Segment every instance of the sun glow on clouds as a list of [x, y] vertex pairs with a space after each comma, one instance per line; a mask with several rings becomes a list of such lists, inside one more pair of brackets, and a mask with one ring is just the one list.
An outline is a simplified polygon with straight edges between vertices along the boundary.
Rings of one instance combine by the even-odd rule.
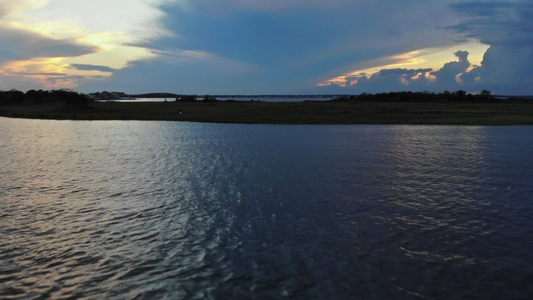
[[74, 83], [72, 79], [63, 72], [66, 66], [61, 63], [62, 58], [36, 58], [26, 61], [12, 61], [3, 65], [0, 71], [0, 75], [14, 77], [19, 77], [25, 81], [31, 81], [40, 83], [47, 88], [70, 88]]
[[[430, 69], [434, 71], [438, 70], [448, 62], [456, 60], [454, 53], [458, 51], [465, 50], [469, 51], [469, 60], [472, 64], [471, 68], [481, 65], [483, 57], [489, 46], [483, 44], [476, 40], [472, 40], [451, 47], [431, 48], [417, 50], [365, 62], [361, 64], [351, 67], [351, 71], [340, 71], [341, 75], [336, 76], [317, 84], [317, 86], [326, 86], [332, 84], [336, 84], [345, 88], [348, 83], [350, 85], [357, 84], [357, 80], [351, 82], [350, 77], [364, 76], [368, 77], [383, 70], [400, 68], [411, 69]], [[419, 73], [410, 79], [419, 79], [424, 77], [431, 81], [435, 79], [435, 75], [430, 75], [429, 71]]]
[[[112, 75], [114, 70], [124, 68], [133, 61], [153, 59], [156, 55], [149, 49], [136, 45], [165, 33], [158, 29], [156, 21], [159, 12], [144, 0], [115, 0], [111, 2], [99, 0], [87, 1], [54, 0], [40, 1], [2, 0], [0, 7], [0, 28], [9, 39], [5, 42], [15, 44], [12, 55], [0, 61], [0, 88], [13, 88], [1, 86], [2, 77], [17, 79], [20, 84], [19, 89], [42, 88], [74, 88], [84, 83], [101, 80]], [[16, 40], [16, 33], [23, 31], [29, 36], [25, 41]], [[75, 66], [96, 66], [95, 68], [81, 69]], [[35, 40], [36, 47], [29, 47], [31, 40]], [[43, 44], [48, 46], [43, 49], [34, 49]], [[25, 53], [21, 58], [17, 53]]]

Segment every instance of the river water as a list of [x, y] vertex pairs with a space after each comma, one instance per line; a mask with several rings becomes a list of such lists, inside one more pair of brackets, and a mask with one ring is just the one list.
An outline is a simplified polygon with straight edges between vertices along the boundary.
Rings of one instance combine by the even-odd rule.
[[310, 126], [211, 124], [171, 122], [29, 120], [0, 118], [0, 299], [436, 299], [531, 299], [533, 292], [533, 127], [411, 126], [350, 125], [346, 126]]

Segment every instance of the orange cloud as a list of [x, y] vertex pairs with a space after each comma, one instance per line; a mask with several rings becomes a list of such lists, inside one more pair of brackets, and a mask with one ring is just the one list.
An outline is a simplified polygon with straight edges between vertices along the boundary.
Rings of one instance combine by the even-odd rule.
[[65, 65], [61, 64], [62, 58], [36, 58], [29, 61], [12, 61], [5, 64], [1, 67], [0, 75], [19, 78], [26, 81], [34, 81], [40, 83], [44, 88], [51, 89], [77, 87], [76, 81], [70, 76], [64, 73]]

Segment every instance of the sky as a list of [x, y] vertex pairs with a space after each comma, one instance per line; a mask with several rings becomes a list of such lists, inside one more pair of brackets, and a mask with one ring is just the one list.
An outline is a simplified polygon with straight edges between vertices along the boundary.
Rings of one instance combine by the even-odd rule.
[[533, 95], [533, 0], [483, 0], [477, 1], [439, 0], [128, 0], [0, 0], [0, 90], [69, 89], [85, 93], [100, 91], [122, 91], [128, 93], [162, 92], [190, 94], [351, 94], [408, 91], [424, 91], [437, 92], [463, 90], [473, 93], [486, 90], [502, 95]]

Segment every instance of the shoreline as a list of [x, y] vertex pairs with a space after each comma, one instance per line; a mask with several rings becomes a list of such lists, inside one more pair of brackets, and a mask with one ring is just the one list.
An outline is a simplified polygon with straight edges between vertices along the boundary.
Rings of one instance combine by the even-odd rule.
[[95, 102], [84, 108], [70, 108], [61, 103], [50, 103], [39, 105], [32, 104], [0, 106], [0, 116], [16, 118], [68, 120], [127, 120], [172, 121], [255, 124], [370, 124], [441, 125], [533, 125], [533, 103], [522, 103], [416, 102], [340, 101], [267, 102], [263, 101], [216, 101], [210, 102], [197, 101], [193, 102]]

